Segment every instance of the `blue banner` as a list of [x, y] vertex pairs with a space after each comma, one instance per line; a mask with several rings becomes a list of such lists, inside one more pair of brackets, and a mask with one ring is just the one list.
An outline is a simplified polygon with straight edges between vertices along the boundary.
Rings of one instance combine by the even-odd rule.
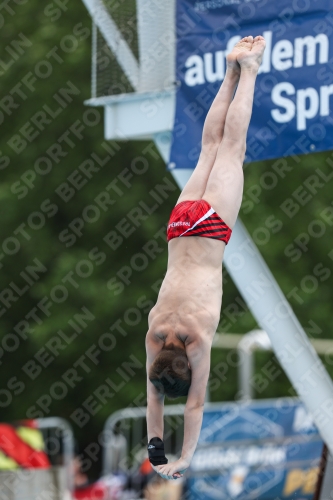
[[209, 409], [204, 412], [203, 423], [198, 445], [190, 467], [188, 484], [190, 500], [254, 500], [258, 499], [273, 500], [277, 499], [312, 500], [317, 485], [319, 466], [323, 448], [323, 443], [314, 424], [312, 419], [298, 399], [278, 399], [247, 404], [226, 404], [214, 409]]
[[201, 136], [205, 117], [225, 75], [227, 54], [242, 37], [249, 35], [263, 35], [266, 40], [266, 50], [257, 80], [252, 118], [248, 134], [246, 162], [333, 149], [333, 120], [330, 111], [333, 105], [333, 0], [177, 0], [177, 55], [176, 60], [178, 89], [176, 99], [176, 112], [169, 168], [195, 168], [201, 146]]

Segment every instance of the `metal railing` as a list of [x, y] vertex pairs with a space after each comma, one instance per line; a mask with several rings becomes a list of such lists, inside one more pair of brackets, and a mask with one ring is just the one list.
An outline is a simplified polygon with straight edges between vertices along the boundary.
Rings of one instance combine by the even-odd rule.
[[[255, 351], [273, 351], [273, 347], [270, 339], [267, 333], [263, 330], [256, 329], [251, 331], [246, 334], [239, 334], [217, 333], [215, 334], [212, 347], [226, 349], [237, 349], [239, 361], [238, 366], [238, 392], [241, 400], [246, 400], [253, 399], [255, 395], [254, 390], [253, 378], [255, 371]], [[310, 342], [315, 350], [319, 355], [332, 356], [333, 352], [333, 341], [330, 339], [317, 339], [309, 338]]]
[[[136, 407], [117, 411], [108, 418], [105, 424], [103, 432], [103, 443], [104, 447], [103, 462], [103, 474], [106, 475], [119, 470], [127, 470], [140, 464], [146, 453], [147, 438], [146, 421], [146, 407]], [[176, 455], [180, 453], [183, 439], [183, 418], [185, 405], [166, 405], [164, 409], [164, 441], [166, 453]]]
[[[62, 449], [62, 464], [66, 471], [66, 483], [69, 491], [73, 491], [73, 476], [72, 467], [74, 455], [74, 438], [72, 429], [69, 423], [65, 420], [59, 417], [50, 417], [48, 418], [36, 419], [37, 427], [46, 434], [45, 438], [46, 446], [46, 451], [52, 458], [52, 454]], [[48, 436], [48, 435], [52, 429], [54, 432]]]
[[[115, 472], [122, 471], [126, 472], [139, 466], [147, 455], [147, 450], [146, 407], [135, 407], [117, 411], [108, 418], [105, 424], [102, 436], [103, 438], [103, 475], [107, 475]], [[185, 405], [166, 405], [164, 408], [164, 441], [166, 454], [173, 455], [180, 455], [183, 442], [184, 418]], [[271, 401], [275, 403], [276, 399], [266, 400], [248, 401], [242, 401], [210, 403], [205, 403], [204, 412], [220, 410], [230, 410], [231, 414], [235, 415], [240, 414], [248, 405], [260, 407]], [[278, 401], [283, 401], [288, 402], [292, 405], [299, 401], [298, 398], [282, 398]]]

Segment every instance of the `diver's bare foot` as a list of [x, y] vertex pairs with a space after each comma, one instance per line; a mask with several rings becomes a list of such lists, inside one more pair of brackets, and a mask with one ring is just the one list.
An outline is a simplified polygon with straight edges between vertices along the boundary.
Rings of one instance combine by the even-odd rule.
[[246, 53], [250, 51], [251, 51], [252, 46], [253, 42], [253, 36], [249, 36], [242, 39], [233, 47], [232, 51], [228, 54], [226, 58], [227, 62], [227, 67], [228, 69], [233, 71], [240, 72], [240, 65], [238, 61], [238, 57], [241, 53], [245, 52]]
[[263, 55], [265, 49], [266, 43], [262, 36], [256, 36], [253, 41], [251, 51], [243, 51], [238, 54], [237, 60], [241, 67], [241, 69], [251, 69], [257, 72], [262, 61]]

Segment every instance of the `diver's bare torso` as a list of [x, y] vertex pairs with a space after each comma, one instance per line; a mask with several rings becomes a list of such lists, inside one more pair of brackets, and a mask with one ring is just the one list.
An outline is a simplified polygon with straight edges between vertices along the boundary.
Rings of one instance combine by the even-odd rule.
[[225, 245], [222, 241], [194, 236], [185, 238], [175, 238], [169, 242], [169, 255], [167, 272], [161, 287], [156, 305], [151, 311], [149, 317], [149, 330], [147, 336], [153, 341], [162, 345], [167, 341], [178, 339], [186, 346], [200, 339], [207, 341], [211, 343], [219, 322], [222, 297], [222, 262]]

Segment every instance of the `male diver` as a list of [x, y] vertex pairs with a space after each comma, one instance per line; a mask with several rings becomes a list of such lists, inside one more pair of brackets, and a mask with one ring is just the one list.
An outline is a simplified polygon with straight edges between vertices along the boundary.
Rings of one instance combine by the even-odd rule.
[[[219, 322], [222, 299], [222, 263], [225, 246], [229, 240], [241, 206], [243, 187], [243, 164], [246, 148], [246, 137], [252, 112], [255, 83], [265, 48], [265, 38], [248, 36], [239, 41], [227, 57], [227, 69], [225, 78], [214, 100], [205, 120], [202, 138], [202, 147], [197, 166], [181, 194], [171, 214], [167, 230], [169, 256], [167, 272], [159, 293], [157, 303], [150, 312], [148, 320], [149, 327], [146, 339], [147, 363], [147, 405], [148, 451], [153, 468], [164, 478], [173, 479], [180, 478], [189, 466], [197, 444], [201, 427], [206, 388], [209, 379], [211, 345]], [[187, 396], [184, 417], [184, 440], [180, 459], [170, 464], [165, 457], [163, 441], [163, 408], [165, 395], [171, 398]]]

